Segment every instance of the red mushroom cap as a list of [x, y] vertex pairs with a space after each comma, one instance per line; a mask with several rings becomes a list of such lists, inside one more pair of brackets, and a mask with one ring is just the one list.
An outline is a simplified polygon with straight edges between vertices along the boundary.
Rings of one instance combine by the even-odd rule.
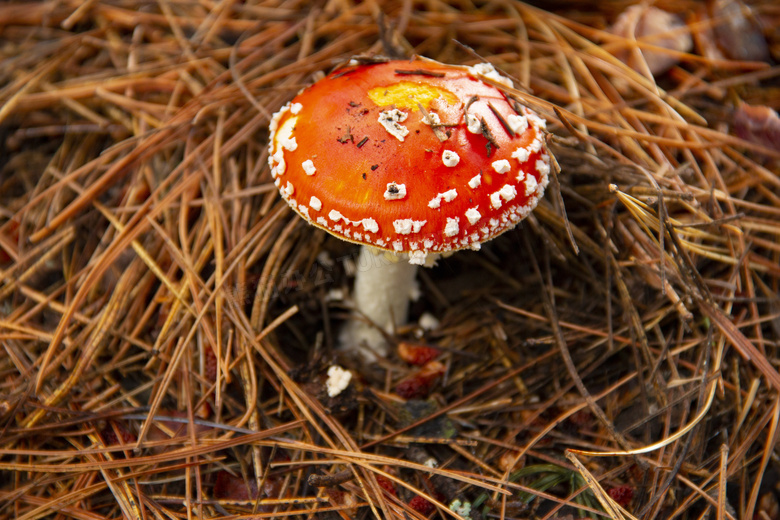
[[364, 63], [352, 62], [305, 89], [273, 116], [270, 128], [269, 160], [276, 185], [289, 205], [311, 223], [346, 240], [408, 255], [412, 263], [423, 263], [427, 253], [453, 251], [465, 248], [478, 249], [480, 244], [516, 226], [536, 205], [549, 181], [550, 157], [545, 145], [545, 120], [488, 81], [512, 87], [511, 81], [499, 75], [488, 63], [471, 67], [451, 66], [425, 59]]

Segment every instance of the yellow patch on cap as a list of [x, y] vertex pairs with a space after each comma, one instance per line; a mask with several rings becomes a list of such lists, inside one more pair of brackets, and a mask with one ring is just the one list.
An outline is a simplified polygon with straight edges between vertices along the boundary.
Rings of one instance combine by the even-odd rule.
[[420, 104], [425, 108], [430, 108], [432, 101], [442, 98], [449, 104], [454, 104], [458, 103], [458, 99], [456, 95], [449, 91], [443, 88], [429, 85], [425, 85], [407, 81], [403, 81], [395, 84], [383, 87], [377, 87], [373, 88], [368, 91], [368, 96], [376, 105], [381, 107], [393, 105], [398, 108], [407, 109], [411, 111], [417, 111]]

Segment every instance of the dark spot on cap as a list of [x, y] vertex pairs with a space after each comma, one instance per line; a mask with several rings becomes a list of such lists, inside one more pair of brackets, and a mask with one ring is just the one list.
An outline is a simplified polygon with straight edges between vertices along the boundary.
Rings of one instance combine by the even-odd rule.
[[392, 195], [398, 194], [399, 192], [398, 187], [394, 184], [390, 184], [387, 189], [387, 192]]
[[372, 172], [373, 171], [374, 171], [380, 166], [377, 164], [373, 165], [371, 167]]
[[362, 177], [365, 181], [367, 177], [367, 174], [366, 173], [362, 173]]

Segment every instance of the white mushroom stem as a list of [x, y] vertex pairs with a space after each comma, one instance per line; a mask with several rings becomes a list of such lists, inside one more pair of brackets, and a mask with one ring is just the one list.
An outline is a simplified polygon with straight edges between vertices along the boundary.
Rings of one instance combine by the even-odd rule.
[[410, 264], [405, 255], [392, 259], [385, 252], [364, 245], [360, 250], [352, 298], [356, 316], [346, 323], [340, 334], [340, 345], [346, 349], [356, 349], [368, 362], [387, 354], [387, 340], [377, 326], [391, 334], [397, 326], [405, 324], [407, 319], [410, 296], [416, 287], [415, 280], [417, 265]]

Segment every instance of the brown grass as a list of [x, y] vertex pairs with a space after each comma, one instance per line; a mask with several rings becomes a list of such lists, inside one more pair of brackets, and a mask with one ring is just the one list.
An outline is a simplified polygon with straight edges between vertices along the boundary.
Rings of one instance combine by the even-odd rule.
[[[658, 80], [628, 67], [614, 55], [653, 47], [653, 41], [627, 41], [602, 30], [628, 2], [559, 4], [555, 14], [515, 2], [421, 1], [236, 2], [232, 1], [48, 0], [0, 6], [0, 518], [153, 519], [235, 517], [270, 518], [423, 518], [407, 504], [418, 493], [436, 505], [432, 517], [459, 518], [452, 501], [473, 504], [471, 518], [553, 518], [568, 515], [621, 518], [778, 518], [778, 426], [780, 411], [780, 151], [762, 139], [736, 136], [733, 117], [741, 102], [778, 108], [780, 67], [706, 51], [728, 40], [714, 29], [732, 21], [689, 1], [657, 3], [683, 15], [696, 46]], [[421, 54], [444, 62], [473, 64], [483, 57], [515, 79], [519, 96], [546, 116], [560, 172], [541, 206], [523, 225], [476, 252], [459, 253], [421, 274], [422, 297], [411, 308], [414, 320], [428, 311], [441, 321], [434, 331], [408, 326], [395, 339], [435, 345], [447, 370], [426, 400], [405, 400], [393, 392], [396, 384], [415, 370], [394, 355], [370, 367], [334, 349], [334, 336], [347, 311], [334, 290], [348, 291], [355, 249], [301, 222], [275, 192], [267, 165], [268, 116], [322, 72], [357, 54]], [[334, 359], [354, 372], [355, 384], [335, 399], [323, 391], [325, 369]], [[766, 28], [780, 26], [780, 8], [765, 0], [754, 11]], [[633, 492], [624, 509], [615, 507], [616, 489]], [[780, 37], [769, 31], [770, 52], [779, 59]]]

